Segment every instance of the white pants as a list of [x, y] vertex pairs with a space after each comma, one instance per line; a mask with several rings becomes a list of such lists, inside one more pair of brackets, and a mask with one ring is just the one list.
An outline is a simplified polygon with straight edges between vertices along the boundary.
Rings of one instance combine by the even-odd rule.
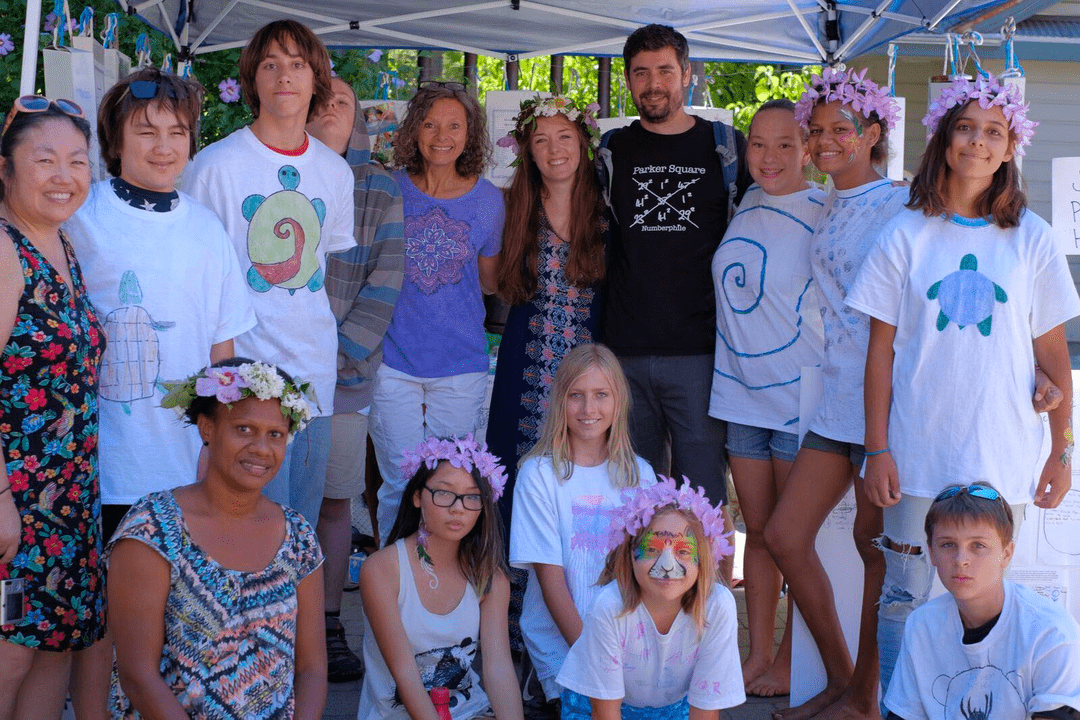
[[378, 491], [377, 519], [381, 546], [385, 546], [399, 509], [404, 489], [410, 478], [402, 478], [400, 471], [404, 450], [413, 448], [429, 437], [458, 437], [474, 432], [485, 397], [488, 378], [486, 371], [438, 378], [418, 378], [383, 365], [376, 372], [369, 422], [369, 430], [383, 482]]

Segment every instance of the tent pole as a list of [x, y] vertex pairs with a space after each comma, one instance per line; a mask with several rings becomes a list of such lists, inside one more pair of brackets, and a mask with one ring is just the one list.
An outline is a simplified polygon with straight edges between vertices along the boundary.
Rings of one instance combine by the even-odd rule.
[[37, 65], [41, 20], [41, 0], [27, 0], [25, 32], [23, 42], [23, 50], [20, 85], [20, 95], [34, 94], [37, 74]]
[[564, 85], [563, 81], [564, 63], [564, 56], [560, 55], [553, 55], [551, 58], [550, 77], [551, 81], [551, 90], [553, 94], [562, 95]]
[[611, 75], [611, 57], [602, 57], [598, 59], [598, 94], [597, 98], [600, 109], [597, 117], [606, 118], [610, 117]]
[[474, 53], [463, 53], [463, 80], [466, 85], [468, 93], [475, 98], [478, 91], [478, 56]]
[[507, 84], [507, 90], [515, 90], [519, 89], [519, 79], [520, 63], [516, 58], [516, 56], [511, 56], [516, 59], [506, 61], [505, 68]]

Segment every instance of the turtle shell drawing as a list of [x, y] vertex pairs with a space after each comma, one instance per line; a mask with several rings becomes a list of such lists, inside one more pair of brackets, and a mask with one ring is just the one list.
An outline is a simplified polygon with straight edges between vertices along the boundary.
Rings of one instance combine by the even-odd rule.
[[326, 213], [325, 203], [319, 198], [310, 199], [296, 190], [301, 180], [300, 173], [294, 166], [284, 165], [278, 171], [278, 179], [283, 189], [268, 196], [250, 195], [242, 202], [242, 213], [249, 222], [247, 237], [247, 249], [252, 265], [247, 274], [248, 284], [258, 292], [266, 292], [275, 286], [287, 289], [291, 294], [305, 286], [313, 293], [323, 287], [324, 279], [316, 254]]
[[931, 300], [937, 299], [940, 307], [936, 328], [942, 332], [950, 322], [956, 323], [961, 329], [970, 325], [975, 325], [984, 337], [990, 335], [994, 303], [1007, 303], [1007, 296], [1004, 290], [978, 271], [978, 262], [975, 254], [967, 254], [962, 258], [959, 269], [932, 285], [927, 292], [927, 298]]
[[161, 359], [157, 332], [174, 327], [175, 323], [154, 320], [146, 309], [141, 306], [143, 295], [136, 273], [129, 270], [123, 273], [119, 287], [119, 300], [122, 306], [109, 313], [105, 318], [104, 329], [107, 340], [99, 371], [99, 395], [102, 399], [125, 403], [153, 396], [156, 388]]

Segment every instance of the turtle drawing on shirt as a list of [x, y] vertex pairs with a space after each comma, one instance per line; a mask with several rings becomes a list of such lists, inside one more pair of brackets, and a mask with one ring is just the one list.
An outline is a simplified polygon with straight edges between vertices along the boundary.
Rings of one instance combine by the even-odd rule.
[[969, 325], [976, 325], [980, 333], [985, 337], [991, 334], [992, 314], [995, 302], [1002, 303], [1007, 302], [1007, 294], [1002, 288], [978, 271], [978, 262], [975, 254], [967, 254], [962, 258], [959, 270], [953, 272], [931, 286], [927, 292], [927, 298], [931, 300], [938, 299], [940, 310], [937, 321], [937, 329], [942, 332], [950, 322], [955, 322], [961, 329]]
[[301, 181], [300, 173], [294, 166], [284, 165], [278, 171], [278, 179], [283, 189], [268, 196], [253, 194], [243, 199], [242, 210], [244, 218], [249, 221], [247, 236], [247, 249], [252, 265], [247, 274], [247, 282], [257, 292], [267, 292], [274, 287], [286, 288], [291, 295], [304, 286], [314, 293], [323, 287], [324, 277], [316, 253], [326, 215], [326, 204], [319, 198], [310, 199], [296, 190]]
[[[420, 673], [420, 677], [425, 689], [443, 687], [451, 690], [449, 706], [452, 710], [459, 703], [458, 692], [468, 701], [471, 696], [472, 685], [470, 671], [477, 650], [476, 643], [471, 637], [467, 637], [458, 645], [434, 649], [414, 654]], [[397, 707], [403, 704], [400, 696], [395, 686], [393, 706]]]
[[932, 685], [933, 696], [943, 707], [942, 720], [1010, 720], [1014, 718], [1027, 717], [1027, 708], [1018, 688], [1022, 684], [1016, 672], [1006, 673], [996, 666], [988, 665], [964, 670], [953, 676], [939, 675]]
[[105, 319], [104, 330], [107, 340], [100, 367], [99, 378], [99, 398], [122, 403], [124, 411], [130, 415], [130, 402], [153, 396], [159, 384], [158, 375], [161, 361], [158, 332], [174, 327], [176, 322], [155, 320], [142, 305], [143, 293], [135, 273], [129, 269], [123, 273], [119, 287], [119, 300], [122, 305], [108, 314]]

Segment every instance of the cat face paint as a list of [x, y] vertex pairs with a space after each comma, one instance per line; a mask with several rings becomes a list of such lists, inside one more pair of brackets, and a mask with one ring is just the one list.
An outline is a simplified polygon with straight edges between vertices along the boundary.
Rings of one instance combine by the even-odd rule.
[[698, 565], [698, 551], [696, 539], [688, 526], [681, 532], [672, 532], [664, 530], [645, 532], [634, 551], [634, 561], [652, 562], [648, 573], [649, 577], [657, 579], [682, 579], [686, 577], [688, 565]]

